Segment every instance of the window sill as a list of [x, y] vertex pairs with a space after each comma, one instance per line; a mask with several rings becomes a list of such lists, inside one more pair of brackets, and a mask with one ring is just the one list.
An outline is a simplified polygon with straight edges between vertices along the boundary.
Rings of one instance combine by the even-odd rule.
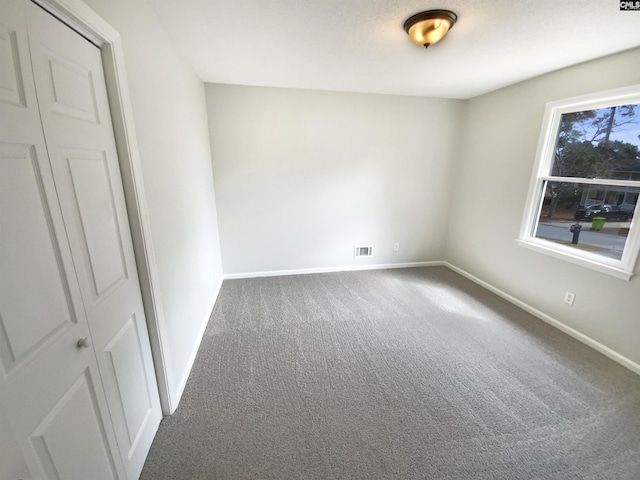
[[574, 255], [554, 248], [548, 247], [542, 243], [533, 242], [520, 239], [516, 239], [517, 244], [522, 247], [572, 263], [593, 270], [627, 281], [633, 276], [633, 272], [631, 272], [595, 261]]

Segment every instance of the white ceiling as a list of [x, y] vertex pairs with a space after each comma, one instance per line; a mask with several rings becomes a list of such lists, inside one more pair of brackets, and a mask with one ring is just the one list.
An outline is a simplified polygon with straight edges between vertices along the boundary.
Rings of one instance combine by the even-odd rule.
[[[640, 12], [619, 11], [619, 0], [220, 0], [146, 0], [203, 82], [455, 98], [468, 98], [548, 72], [581, 62], [640, 46]], [[457, 12], [458, 22], [442, 41], [426, 50], [413, 44], [403, 30], [403, 22], [413, 14], [433, 8], [444, 8]], [[640, 64], [628, 66], [640, 70]]]

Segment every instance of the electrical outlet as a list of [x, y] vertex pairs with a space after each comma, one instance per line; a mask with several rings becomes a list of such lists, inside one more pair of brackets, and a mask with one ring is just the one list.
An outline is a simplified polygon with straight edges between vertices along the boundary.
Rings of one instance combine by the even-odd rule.
[[575, 298], [575, 294], [571, 292], [567, 291], [565, 293], [564, 299], [564, 303], [569, 304], [567, 305], [573, 306], [573, 305]]
[[399, 243], [394, 243], [393, 248], [394, 251], [398, 251], [399, 249]]

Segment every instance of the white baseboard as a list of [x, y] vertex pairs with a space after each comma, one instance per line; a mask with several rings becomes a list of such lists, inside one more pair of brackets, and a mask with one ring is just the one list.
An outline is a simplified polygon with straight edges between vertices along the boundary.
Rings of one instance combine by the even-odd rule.
[[224, 277], [221, 277], [215, 289], [211, 304], [208, 309], [208, 315], [203, 321], [197, 336], [197, 339], [191, 352], [188, 361], [187, 366], [183, 375], [174, 394], [174, 401], [171, 403], [173, 408], [169, 415], [174, 413], [184, 392], [185, 387], [192, 369], [210, 318], [221, 288], [223, 283]]
[[389, 264], [365, 265], [356, 265], [336, 267], [328, 267], [301, 269], [285, 270], [267, 271], [240, 273], [228, 274], [224, 275], [223, 279], [239, 279], [276, 276], [296, 275], [320, 273], [327, 273], [349, 271], [376, 270], [385, 269], [404, 268], [430, 266], [442, 266], [446, 263], [442, 261], [427, 261], [425, 262], [417, 262]]
[[442, 262], [445, 266], [504, 299], [560, 330], [608, 357], [637, 374], [640, 375], [640, 365], [606, 346], [544, 313], [473, 275], [458, 267], [447, 262]]

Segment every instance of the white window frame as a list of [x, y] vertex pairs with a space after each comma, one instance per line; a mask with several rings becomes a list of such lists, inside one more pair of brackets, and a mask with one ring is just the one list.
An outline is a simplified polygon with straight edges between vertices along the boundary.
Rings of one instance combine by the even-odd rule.
[[640, 187], [640, 181], [600, 179], [588, 179], [580, 177], [556, 177], [551, 174], [558, 131], [562, 114], [630, 104], [640, 103], [640, 84], [623, 88], [595, 93], [547, 103], [542, 124], [535, 163], [530, 183], [522, 224], [517, 242], [520, 246], [629, 281], [632, 276], [640, 248], [640, 211], [636, 211], [631, 223], [622, 258], [617, 260], [549, 241], [535, 236], [542, 205], [542, 190], [545, 181], [551, 181], [618, 186]]

